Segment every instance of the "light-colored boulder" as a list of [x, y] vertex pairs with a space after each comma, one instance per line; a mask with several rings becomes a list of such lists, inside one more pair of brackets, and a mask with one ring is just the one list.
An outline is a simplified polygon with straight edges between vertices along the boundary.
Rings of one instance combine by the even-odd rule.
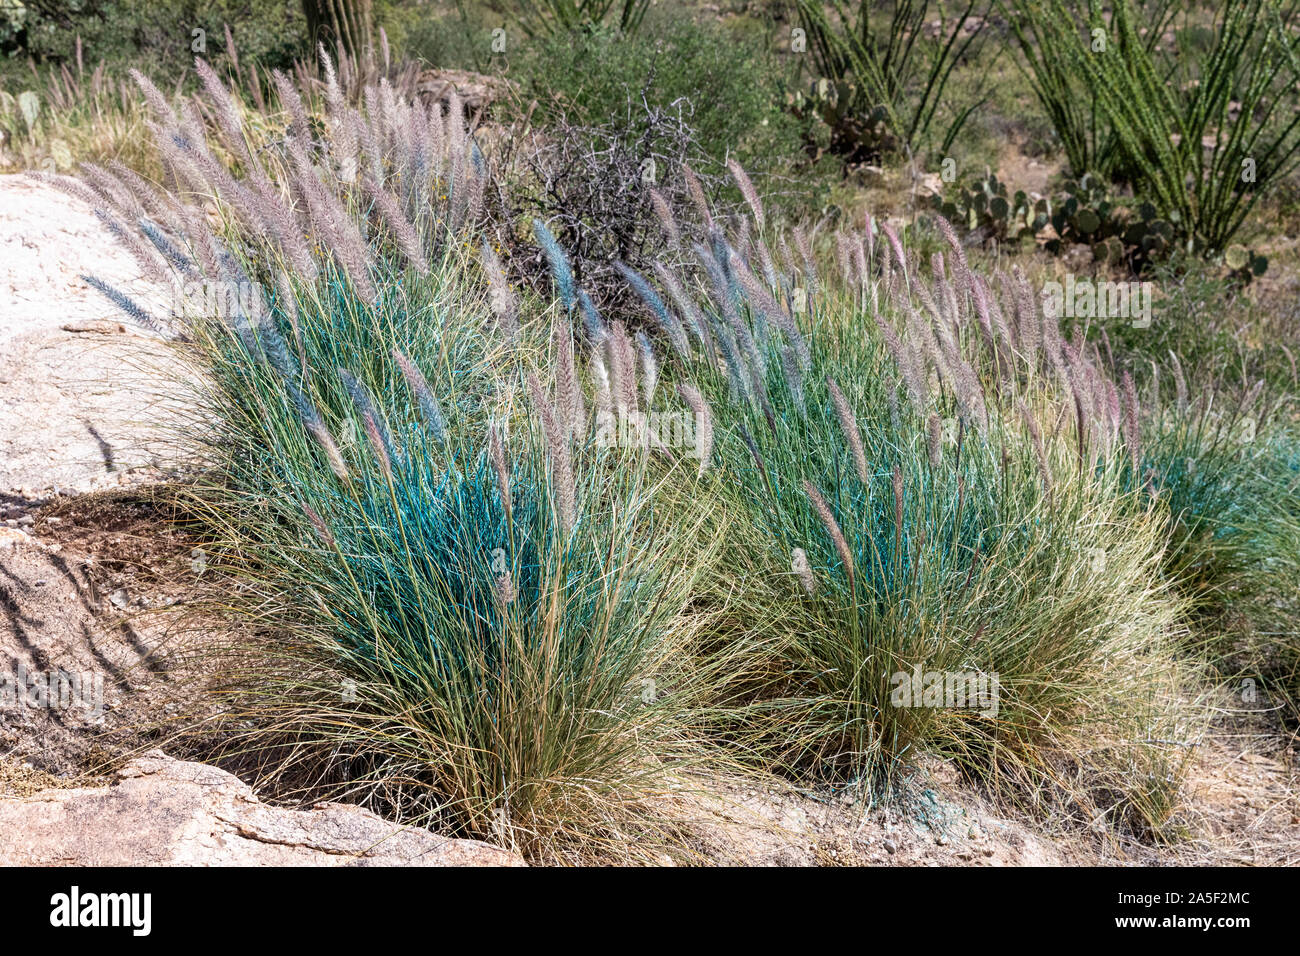
[[232, 774], [208, 765], [174, 759], [159, 751], [152, 751], [125, 765], [111, 787], [48, 789], [29, 796], [0, 800], [0, 865], [148, 866], [153, 865], [233, 866], [262, 865], [368, 866], [385, 865], [446, 866], [523, 866], [525, 862], [515, 853], [478, 841], [441, 837], [423, 829], [400, 827], [356, 806], [323, 803], [302, 811], [263, 804], [249, 787]]
[[15, 517], [56, 489], [86, 491], [144, 479], [169, 460], [168, 429], [179, 414], [171, 398], [164, 400], [165, 385], [181, 376], [174, 356], [155, 336], [126, 319], [116, 307], [80, 277], [94, 275], [159, 316], [166, 314], [167, 292], [141, 277], [140, 266], [97, 218], [89, 205], [49, 185], [19, 175], [0, 176], [0, 520]]

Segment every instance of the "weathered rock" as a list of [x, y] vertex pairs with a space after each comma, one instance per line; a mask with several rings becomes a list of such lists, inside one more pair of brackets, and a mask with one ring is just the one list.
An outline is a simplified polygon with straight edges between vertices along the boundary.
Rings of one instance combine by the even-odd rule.
[[23, 531], [17, 528], [5, 527], [0, 527], [0, 549], [4, 549], [26, 544], [30, 543], [30, 537]]
[[324, 803], [307, 810], [276, 808], [260, 802], [250, 787], [231, 774], [211, 766], [172, 758], [154, 750], [124, 766], [112, 787], [44, 790], [31, 796], [0, 800], [0, 865], [81, 865], [85, 866], [152, 865], [524, 866], [518, 854], [477, 841], [440, 837], [424, 829], [402, 828], [356, 806]]
[[125, 321], [115, 307], [81, 278], [84, 274], [98, 277], [157, 314], [164, 314], [167, 293], [142, 278], [139, 267], [84, 202], [44, 183], [17, 176], [0, 176], [0, 503], [53, 489], [94, 490], [128, 475], [133, 480], [167, 457], [167, 423], [175, 413], [170, 404], [161, 400], [161, 385], [178, 377], [173, 356], [145, 331]]
[[466, 110], [472, 114], [510, 93], [512, 86], [506, 79], [461, 70], [439, 69], [422, 71], [416, 80], [416, 91], [427, 101], [434, 100], [445, 103], [452, 91], [456, 92]]

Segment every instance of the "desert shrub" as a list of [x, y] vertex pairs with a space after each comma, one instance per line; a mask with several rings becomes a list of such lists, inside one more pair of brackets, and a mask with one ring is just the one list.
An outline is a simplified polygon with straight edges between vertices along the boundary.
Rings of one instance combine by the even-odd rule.
[[598, 126], [627, 115], [629, 102], [660, 109], [685, 101], [701, 152], [718, 164], [733, 157], [759, 175], [778, 171], [799, 158], [801, 138], [800, 126], [782, 108], [789, 70], [757, 39], [719, 25], [698, 24], [679, 18], [656, 20], [652, 30], [632, 39], [603, 32], [575, 36], [567, 35], [529, 43], [511, 69], [526, 99], [537, 99], [542, 118], [559, 119], [581, 126]]
[[[533, 137], [514, 137], [500, 157], [501, 175], [500, 205], [506, 210], [503, 226], [513, 247], [512, 265], [522, 279], [535, 284], [547, 274], [542, 253], [532, 243], [532, 235], [520, 235], [514, 224], [541, 220], [558, 237], [571, 261], [576, 280], [598, 310], [618, 309], [630, 300], [617, 267], [622, 264], [645, 270], [664, 242], [665, 229], [689, 211], [691, 198], [691, 165], [701, 158], [687, 103], [681, 101], [662, 108], [643, 101], [628, 103], [624, 117], [596, 126], [575, 125], [560, 117]], [[717, 177], [705, 177], [705, 182], [714, 186]]]
[[[108, 61], [113, 69], [145, 63], [152, 75], [173, 82], [189, 69], [196, 51], [210, 60], [219, 69], [227, 69], [233, 64], [224, 33], [228, 25], [240, 58], [270, 67], [287, 68], [295, 57], [305, 52], [306, 32], [301, 0], [183, 0], [161, 4], [140, 0], [79, 0], [71, 4], [39, 2], [22, 4], [22, 38], [15, 51], [40, 61], [72, 64], [78, 59], [78, 45], [84, 47], [80, 56], [89, 62]], [[195, 30], [203, 30], [203, 49], [194, 50]]]
[[[664, 222], [697, 216], [686, 165], [705, 194], [728, 209], [741, 199], [721, 173], [728, 157], [750, 157], [771, 182], [795, 163], [801, 138], [778, 108], [782, 71], [757, 43], [719, 28], [673, 22], [633, 39], [602, 33], [557, 38], [531, 45], [519, 73], [523, 97], [541, 102], [528, 136], [517, 131], [507, 138], [500, 178], [503, 207], [512, 211], [507, 223], [527, 223], [540, 218], [552, 229], [570, 257], [579, 282], [600, 310], [625, 305], [626, 288], [615, 266], [620, 262], [643, 272], [674, 227]], [[515, 229], [513, 243], [523, 275], [535, 277], [545, 271], [526, 231]]]
[[438, 11], [419, 6], [402, 6], [386, 11], [383, 22], [394, 48], [406, 56], [443, 69], [462, 69], [495, 74], [497, 65], [493, 60], [500, 55], [492, 50], [492, 30], [501, 27], [501, 21], [477, 6], [462, 5], [456, 10]]

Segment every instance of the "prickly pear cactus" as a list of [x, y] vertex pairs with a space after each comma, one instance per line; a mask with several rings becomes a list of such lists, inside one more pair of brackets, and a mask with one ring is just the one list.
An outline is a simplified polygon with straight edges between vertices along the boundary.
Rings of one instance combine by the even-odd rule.
[[979, 231], [985, 240], [995, 240], [1001, 243], [1017, 241], [1032, 245], [1037, 234], [1050, 219], [1050, 204], [1044, 199], [1032, 200], [1023, 190], [1009, 196], [1006, 185], [989, 171], [985, 175], [967, 186], [958, 188], [945, 197], [934, 197], [934, 206], [941, 214], [958, 226], [972, 232]]
[[898, 141], [889, 128], [887, 110], [882, 106], [870, 106], [857, 86], [849, 81], [820, 78], [812, 83], [808, 93], [796, 93], [789, 104], [796, 116], [811, 116], [821, 120], [830, 131], [831, 151], [843, 157], [846, 163], [859, 163], [877, 160], [884, 154], [898, 150]]
[[[1150, 262], [1167, 257], [1184, 238], [1175, 216], [1162, 219], [1153, 203], [1113, 199], [1104, 183], [1089, 175], [1065, 182], [1061, 195], [1054, 201], [1043, 198], [1032, 201], [1022, 190], [1008, 196], [1007, 186], [987, 170], [984, 176], [933, 199], [933, 206], [960, 229], [1003, 244], [1017, 241], [1027, 246], [1037, 243], [1052, 254], [1061, 254], [1073, 245], [1088, 245], [1095, 261], [1116, 267], [1126, 265], [1139, 272]], [[1233, 252], [1234, 269], [1250, 273], [1258, 264], [1243, 250], [1240, 256]]]
[[1254, 278], [1261, 276], [1267, 271], [1268, 258], [1239, 244], [1234, 244], [1227, 247], [1224, 252], [1224, 262], [1230, 272], [1231, 277], [1244, 283], [1249, 283]]

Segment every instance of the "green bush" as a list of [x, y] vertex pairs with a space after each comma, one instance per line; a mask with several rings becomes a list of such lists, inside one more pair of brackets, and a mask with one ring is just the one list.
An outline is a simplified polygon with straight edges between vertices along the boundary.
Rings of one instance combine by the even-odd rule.
[[632, 39], [601, 31], [585, 35], [565, 35], [529, 42], [513, 66], [513, 75], [521, 84], [524, 100], [538, 99], [544, 116], [565, 115], [571, 124], [596, 126], [624, 116], [644, 98], [648, 106], [666, 109], [680, 102], [704, 152], [718, 162], [730, 155], [761, 174], [796, 160], [802, 147], [799, 124], [782, 110], [787, 68], [758, 41], [719, 26], [672, 20], [649, 25]]
[[459, 12], [451, 11], [434, 12], [426, 8], [402, 5], [387, 10], [383, 19], [385, 29], [395, 49], [402, 55], [440, 69], [458, 69], [495, 74], [501, 65], [500, 56], [491, 50], [492, 30], [503, 27], [505, 22], [477, 7], [466, 7]]
[[195, 30], [204, 30], [202, 56], [220, 67], [229, 66], [224, 30], [229, 24], [240, 59], [283, 69], [305, 50], [306, 28], [300, 0], [169, 0], [163, 4], [153, 0], [75, 0], [69, 4], [27, 3], [21, 20], [22, 32], [14, 37], [8, 52], [41, 60], [75, 64], [78, 38], [82, 45], [82, 58], [88, 67], [102, 60], [119, 66], [145, 64], [151, 75], [166, 81], [193, 67]]

